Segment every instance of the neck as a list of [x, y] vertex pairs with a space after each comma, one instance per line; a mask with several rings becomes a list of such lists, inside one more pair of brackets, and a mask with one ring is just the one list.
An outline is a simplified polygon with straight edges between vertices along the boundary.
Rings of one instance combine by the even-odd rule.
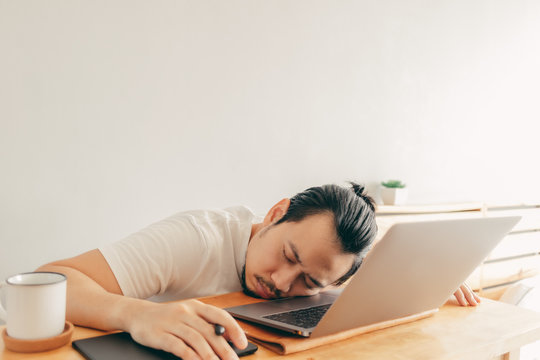
[[252, 225], [250, 237], [249, 241], [251, 241], [255, 234], [258, 233], [263, 226], [262, 222], [257, 224], [254, 224]]

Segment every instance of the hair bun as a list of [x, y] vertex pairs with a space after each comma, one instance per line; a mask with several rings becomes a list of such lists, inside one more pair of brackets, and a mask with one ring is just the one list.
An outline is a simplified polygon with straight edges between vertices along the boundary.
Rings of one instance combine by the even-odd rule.
[[375, 211], [375, 202], [372, 197], [369, 196], [365, 191], [365, 186], [351, 181], [352, 182], [348, 182], [351, 184], [352, 190], [356, 195], [357, 196], [363, 199], [372, 211]]
[[360, 197], [363, 197], [367, 194], [364, 194], [365, 188], [365, 186], [352, 182], [350, 182], [353, 191], [356, 195]]

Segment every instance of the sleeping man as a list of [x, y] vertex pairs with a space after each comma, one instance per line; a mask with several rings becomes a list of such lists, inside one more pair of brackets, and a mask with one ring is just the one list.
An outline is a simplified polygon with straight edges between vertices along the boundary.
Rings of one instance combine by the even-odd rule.
[[[247, 346], [247, 340], [241, 328], [225, 310], [193, 300], [185, 300], [167, 304], [162, 301], [188, 299], [243, 290], [250, 295], [263, 298], [272, 298], [313, 295], [340, 285], [356, 272], [370, 247], [377, 232], [374, 203], [361, 186], [353, 183], [349, 188], [332, 185], [313, 187], [275, 204], [262, 219], [247, 208], [242, 206], [219, 210], [181, 212], [139, 231], [116, 243], [67, 259], [41, 266], [37, 271], [52, 271], [65, 274], [68, 278], [67, 299], [67, 319], [75, 324], [105, 330], [121, 330], [129, 332], [136, 341], [144, 345], [170, 352], [184, 359], [236, 359], [236, 355], [226, 341], [231, 340], [239, 349]], [[454, 294], [461, 305], [476, 305], [479, 299], [464, 283]], [[214, 333], [214, 324], [222, 324], [226, 329], [224, 337]]]

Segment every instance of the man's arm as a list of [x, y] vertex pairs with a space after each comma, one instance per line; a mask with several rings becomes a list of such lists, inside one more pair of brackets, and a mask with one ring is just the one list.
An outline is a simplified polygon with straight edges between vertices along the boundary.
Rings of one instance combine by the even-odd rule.
[[66, 318], [76, 324], [104, 330], [115, 330], [121, 328], [124, 319], [122, 311], [127, 303], [136, 302], [136, 299], [123, 298], [121, 288], [100, 251], [96, 249], [73, 258], [57, 261], [40, 267], [36, 271], [51, 271], [65, 274], [68, 278]]
[[168, 351], [185, 359], [215, 359], [216, 355], [223, 359], [238, 358], [222, 336], [215, 336], [213, 324], [218, 323], [226, 328], [226, 337], [235, 343], [236, 347], [243, 348], [247, 345], [247, 340], [242, 330], [233, 318], [224, 310], [192, 300], [163, 304], [123, 296], [119, 285], [112, 271], [100, 251], [96, 249], [73, 258], [57, 261], [40, 267], [37, 271], [50, 271], [62, 273], [67, 276], [67, 303], [66, 318], [75, 324], [105, 330], [121, 330], [129, 332], [135, 340], [141, 344]]

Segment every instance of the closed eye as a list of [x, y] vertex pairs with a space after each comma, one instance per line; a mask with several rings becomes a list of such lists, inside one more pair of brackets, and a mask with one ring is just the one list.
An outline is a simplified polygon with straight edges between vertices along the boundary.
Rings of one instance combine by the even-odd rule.
[[307, 278], [305, 276], [303, 279], [305, 286], [308, 290], [312, 290], [316, 287], [311, 286], [308, 282]]
[[295, 264], [295, 263], [292, 259], [287, 256], [285, 251], [285, 247], [283, 247], [282, 252], [283, 256], [289, 264]]

